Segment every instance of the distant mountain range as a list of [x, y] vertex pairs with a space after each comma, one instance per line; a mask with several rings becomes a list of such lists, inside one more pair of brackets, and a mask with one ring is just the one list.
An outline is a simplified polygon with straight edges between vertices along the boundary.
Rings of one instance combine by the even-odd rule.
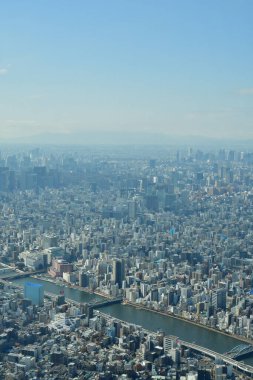
[[69, 134], [63, 133], [54, 133], [40, 134], [28, 137], [8, 139], [1, 139], [0, 144], [28, 144], [51, 145], [162, 145], [191, 146], [200, 148], [203, 147], [215, 147], [244, 148], [242, 147], [253, 148], [253, 140], [223, 139], [214, 138], [199, 136], [171, 136], [162, 133], [142, 132], [131, 132], [101, 131], [96, 131], [92, 132], [84, 132], [78, 133], [74, 132]]

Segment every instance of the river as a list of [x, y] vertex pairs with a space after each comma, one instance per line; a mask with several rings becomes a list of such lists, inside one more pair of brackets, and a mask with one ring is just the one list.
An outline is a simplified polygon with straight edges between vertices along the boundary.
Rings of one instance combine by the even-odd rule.
[[[101, 309], [102, 312], [109, 314], [113, 317], [141, 326], [149, 330], [157, 331], [159, 329], [163, 330], [166, 335], [172, 335], [177, 336], [181, 339], [190, 342], [194, 342], [199, 345], [220, 353], [224, 353], [240, 343], [237, 339], [222, 334], [218, 332], [214, 332], [199, 326], [168, 316], [161, 315], [147, 310], [138, 309], [130, 305], [114, 304], [115, 305], [106, 306]], [[80, 302], [89, 302], [103, 298], [97, 295], [87, 293], [78, 289], [69, 288], [65, 285], [64, 289], [65, 297]], [[33, 278], [24, 278], [13, 281], [14, 284], [22, 285], [26, 282], [42, 283], [46, 291], [56, 294], [60, 294], [60, 289], [62, 289], [59, 285]], [[253, 357], [243, 359], [244, 362], [253, 366]]]

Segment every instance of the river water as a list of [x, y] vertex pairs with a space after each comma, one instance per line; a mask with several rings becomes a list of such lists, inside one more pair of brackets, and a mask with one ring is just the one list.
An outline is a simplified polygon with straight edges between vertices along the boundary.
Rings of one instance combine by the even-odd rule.
[[[129, 305], [113, 304], [115, 305], [105, 306], [100, 311], [109, 314], [113, 317], [141, 326], [149, 330], [157, 331], [159, 329], [165, 332], [166, 335], [173, 335], [178, 337], [183, 340], [190, 342], [194, 342], [199, 345], [210, 349], [220, 353], [224, 353], [240, 343], [237, 339], [224, 335], [220, 333], [211, 331], [200, 326], [194, 325], [185, 321], [162, 315], [146, 310], [141, 310]], [[80, 302], [89, 302], [101, 299], [101, 297], [97, 295], [87, 293], [78, 289], [69, 288], [65, 285], [64, 290], [65, 297]], [[60, 294], [61, 286], [41, 280], [32, 278], [22, 278], [12, 282], [21, 285], [28, 281], [43, 284], [46, 291], [56, 294]], [[253, 357], [243, 359], [245, 363], [253, 365]]]

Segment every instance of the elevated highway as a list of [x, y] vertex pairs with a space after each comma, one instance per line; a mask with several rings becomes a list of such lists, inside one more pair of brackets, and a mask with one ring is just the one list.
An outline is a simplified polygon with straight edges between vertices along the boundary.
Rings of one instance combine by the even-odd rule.
[[249, 377], [253, 378], [253, 367], [244, 363], [240, 362], [237, 361], [233, 359], [225, 354], [221, 354], [211, 350], [198, 345], [194, 343], [190, 343], [185, 341], [180, 340], [181, 347], [182, 346], [192, 349], [192, 350], [197, 352], [203, 355], [203, 354], [211, 358], [216, 359], [214, 358], [219, 358], [225, 363], [231, 365], [234, 369], [239, 371], [248, 376]]

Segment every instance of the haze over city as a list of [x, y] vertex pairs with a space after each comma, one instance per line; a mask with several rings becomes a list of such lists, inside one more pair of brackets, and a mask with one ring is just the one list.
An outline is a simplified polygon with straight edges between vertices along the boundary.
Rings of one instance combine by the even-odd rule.
[[252, 120], [253, 116], [253, 80], [252, 76], [253, 54], [253, 31], [252, 24], [253, 2], [248, 0], [239, 1], [229, 0], [207, 2], [199, 1], [133, 1], [97, 1], [50, 1], [15, 0], [2, 2], [0, 16], [1, 33], [0, 38], [1, 49], [0, 58], [0, 137], [2, 142], [84, 143], [159, 143], [169, 141], [171, 137], [175, 139], [199, 137], [203, 138], [245, 140], [253, 138]]
[[253, 71], [253, 0], [9, 0], [1, 2], [0, 19], [0, 380], [253, 380]]

